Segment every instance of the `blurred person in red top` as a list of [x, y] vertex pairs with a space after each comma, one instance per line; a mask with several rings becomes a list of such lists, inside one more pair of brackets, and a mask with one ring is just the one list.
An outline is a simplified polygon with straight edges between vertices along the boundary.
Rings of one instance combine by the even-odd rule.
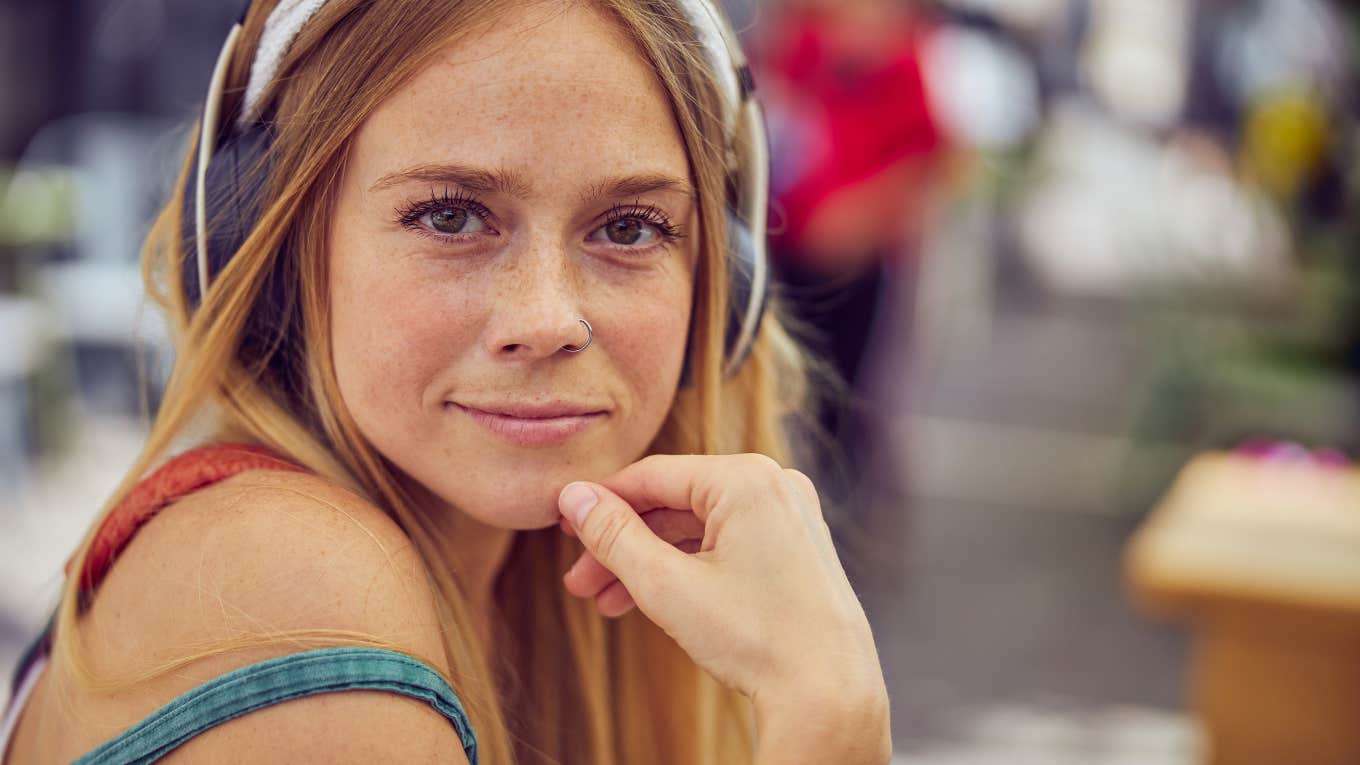
[[[865, 361], [872, 344], [904, 343], [909, 334], [906, 322], [910, 306], [892, 306], [893, 325], [883, 326], [885, 292], [910, 283], [926, 200], [944, 142], [929, 104], [918, 53], [929, 27], [922, 11], [909, 0], [784, 0], [762, 20], [755, 45], [758, 82], [768, 111], [772, 142], [772, 256], [790, 311], [807, 326], [809, 344], [836, 368], [852, 393], [862, 392]], [[832, 400], [822, 406], [820, 422], [845, 450], [850, 491], [865, 467], [865, 453], [874, 436], [852, 402]]]

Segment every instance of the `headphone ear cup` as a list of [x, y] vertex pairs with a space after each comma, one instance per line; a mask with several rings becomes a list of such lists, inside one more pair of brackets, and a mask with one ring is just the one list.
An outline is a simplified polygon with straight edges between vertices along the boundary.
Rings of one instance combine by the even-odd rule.
[[[205, 182], [207, 260], [210, 279], [224, 268], [252, 231], [259, 215], [267, 172], [263, 162], [271, 137], [268, 127], [258, 123], [248, 129], [234, 135], [213, 154], [206, 171]], [[196, 225], [196, 198], [192, 173], [182, 190], [184, 242], [182, 276], [183, 289], [191, 307], [197, 307], [202, 299], [198, 269], [197, 242], [201, 234]], [[199, 162], [195, 153], [194, 166]]]
[[[724, 369], [727, 374], [734, 373], [749, 356], [765, 312], [768, 299], [768, 283], [763, 283], [756, 294], [756, 272], [766, 266], [763, 261], [766, 256], [763, 247], [758, 248], [749, 227], [728, 207], [727, 216], [729, 270], [729, 316], [725, 334]], [[748, 321], [753, 323], [748, 329]]]
[[[724, 371], [728, 374], [734, 373], [749, 356], [768, 302], [768, 288], [763, 288], [755, 295], [755, 275], [766, 255], [757, 248], [751, 232], [732, 209], [726, 210], [727, 230], [727, 254], [729, 281], [729, 304], [728, 319], [724, 335]], [[750, 340], [744, 347], [736, 347], [745, 333], [746, 321], [753, 299], [758, 304], [753, 316], [754, 324], [749, 334]], [[686, 349], [685, 362], [680, 381], [682, 387], [689, 385], [692, 380], [690, 360], [692, 337]]]

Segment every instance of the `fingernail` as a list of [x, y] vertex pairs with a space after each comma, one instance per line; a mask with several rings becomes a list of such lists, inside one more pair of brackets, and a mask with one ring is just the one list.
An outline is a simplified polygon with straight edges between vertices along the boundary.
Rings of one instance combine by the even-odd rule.
[[559, 497], [559, 505], [562, 511], [569, 519], [575, 528], [579, 531], [591, 510], [598, 504], [598, 496], [587, 484], [577, 482], [567, 485], [562, 491]]

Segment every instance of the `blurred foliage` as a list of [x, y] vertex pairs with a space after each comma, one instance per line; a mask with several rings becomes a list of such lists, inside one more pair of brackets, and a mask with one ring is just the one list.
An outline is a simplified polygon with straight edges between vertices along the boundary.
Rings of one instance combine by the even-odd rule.
[[[1125, 482], [1137, 507], [1148, 507], [1187, 457], [1204, 448], [1231, 448], [1256, 436], [1294, 440], [1314, 448], [1337, 447], [1355, 456], [1360, 447], [1357, 425], [1360, 415], [1360, 232], [1352, 216], [1360, 191], [1354, 134], [1343, 115], [1329, 114], [1327, 107], [1296, 92], [1275, 94], [1254, 106], [1244, 117], [1239, 157], [1242, 180], [1265, 188], [1288, 224], [1292, 236], [1295, 276], [1286, 293], [1262, 302], [1226, 291], [1160, 296], [1159, 304], [1143, 311], [1141, 325], [1155, 358], [1149, 360], [1130, 410], [1131, 434], [1137, 446], [1129, 460]], [[1181, 444], [1184, 448], [1168, 450], [1167, 444]]]
[[[33, 291], [36, 271], [53, 246], [70, 242], [76, 223], [72, 215], [79, 190], [77, 176], [68, 169], [60, 167], [22, 171], [0, 166], [0, 298], [11, 297], [34, 306], [40, 305], [33, 297], [23, 297]], [[48, 453], [59, 451], [70, 444], [75, 429], [74, 408], [79, 394], [71, 348], [50, 334], [52, 330], [45, 320], [41, 328], [29, 327], [24, 331], [37, 332], [38, 349], [31, 359], [31, 365], [20, 383], [24, 388], [26, 418], [24, 439], [31, 453]]]
[[58, 167], [39, 170], [15, 170], [11, 168], [0, 168], [0, 247], [34, 246], [68, 241], [73, 233], [75, 224], [71, 214], [78, 194], [78, 179], [69, 169]]

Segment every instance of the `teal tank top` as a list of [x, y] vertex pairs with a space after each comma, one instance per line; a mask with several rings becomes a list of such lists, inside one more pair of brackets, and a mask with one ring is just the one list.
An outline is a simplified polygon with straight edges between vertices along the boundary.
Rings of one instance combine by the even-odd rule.
[[243, 667], [186, 692], [128, 730], [78, 759], [77, 765], [116, 765], [152, 763], [197, 735], [227, 721], [274, 704], [316, 694], [352, 690], [388, 691], [424, 701], [450, 721], [471, 765], [478, 765], [477, 742], [461, 703], [448, 683], [428, 665], [397, 652], [367, 648], [329, 648], [285, 656]]

